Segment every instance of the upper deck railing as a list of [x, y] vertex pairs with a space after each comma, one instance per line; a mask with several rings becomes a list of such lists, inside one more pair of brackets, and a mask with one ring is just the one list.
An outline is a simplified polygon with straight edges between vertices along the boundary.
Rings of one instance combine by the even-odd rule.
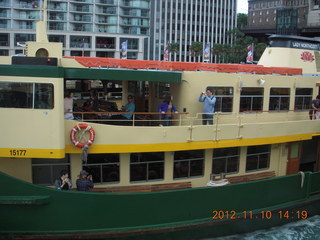
[[[275, 110], [273, 111], [248, 111], [237, 113], [230, 113], [218, 112], [214, 113], [214, 125], [229, 124], [237, 124], [239, 125], [249, 123], [268, 123], [272, 122], [295, 121], [299, 121], [310, 120], [309, 110]], [[102, 124], [119, 125], [142, 126], [161, 126], [164, 120], [159, 116], [164, 115], [158, 112], [135, 112], [131, 113], [125, 112], [73, 112], [76, 121], [93, 122]], [[184, 126], [189, 125], [191, 126], [202, 125], [202, 117], [203, 113], [197, 113], [192, 116], [187, 112], [183, 112], [179, 113], [172, 113], [172, 119], [169, 119], [170, 126]], [[112, 116], [123, 114], [132, 114], [132, 119], [113, 119]]]

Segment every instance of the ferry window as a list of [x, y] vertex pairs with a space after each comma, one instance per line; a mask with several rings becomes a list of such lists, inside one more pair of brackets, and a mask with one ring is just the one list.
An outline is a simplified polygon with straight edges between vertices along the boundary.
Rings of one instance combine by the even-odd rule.
[[216, 98], [215, 108], [215, 112], [232, 112], [233, 98], [233, 87], [207, 87], [207, 89], [210, 89], [213, 93], [213, 94]]
[[120, 180], [120, 167], [119, 154], [89, 154], [87, 158], [87, 162], [83, 167], [88, 173], [92, 175], [93, 181], [95, 183], [117, 182], [121, 181]]
[[8, 82], [0, 82], [0, 107], [7, 108], [24, 108], [33, 109], [31, 108], [38, 109], [52, 109], [54, 100], [53, 97], [53, 84], [35, 83]]
[[35, 86], [35, 94], [34, 108], [37, 109], [53, 109], [54, 98], [53, 97], [53, 84], [48, 84], [36, 83]]
[[32, 159], [32, 181], [34, 184], [49, 185], [53, 185], [55, 180], [59, 178], [61, 170], [66, 170], [69, 172], [69, 176], [71, 179], [70, 172], [70, 164], [69, 155], [66, 155], [66, 158], [60, 159], [44, 159], [38, 158]]
[[176, 151], [174, 154], [174, 179], [182, 178], [186, 178], [198, 176], [203, 176], [204, 170], [204, 150], [194, 150], [190, 151]]
[[158, 180], [162, 180], [164, 177], [164, 153], [162, 152], [154, 152], [150, 153], [132, 153], [130, 156], [130, 181], [143, 181]]
[[270, 92], [269, 111], [276, 110], [289, 110], [290, 96], [290, 89], [288, 88], [272, 88], [271, 87]]
[[263, 107], [263, 88], [242, 88], [241, 92], [240, 101], [240, 112], [251, 111], [262, 111]]
[[33, 84], [31, 83], [4, 82], [0, 82], [0, 107], [9, 108], [32, 108], [33, 92]]
[[228, 148], [214, 149], [213, 158], [213, 160], [212, 173], [215, 174], [219, 175], [221, 173], [237, 173], [238, 171], [240, 156], [240, 149], [239, 147], [236, 147], [232, 148]]
[[265, 169], [269, 168], [270, 158], [271, 149], [271, 145], [260, 145], [258, 146], [249, 146], [247, 149], [246, 169], [246, 171], [251, 171]]
[[310, 108], [312, 100], [313, 89], [311, 88], [296, 88], [295, 95], [295, 102], [294, 109], [297, 110], [307, 110]]

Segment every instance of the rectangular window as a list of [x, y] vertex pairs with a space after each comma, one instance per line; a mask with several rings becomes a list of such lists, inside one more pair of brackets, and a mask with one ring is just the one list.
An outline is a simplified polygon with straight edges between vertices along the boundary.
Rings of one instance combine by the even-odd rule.
[[311, 88], [296, 88], [295, 95], [295, 102], [294, 109], [297, 110], [306, 110], [310, 109], [311, 104], [312, 100], [313, 89]]
[[246, 170], [247, 172], [252, 171], [267, 169], [269, 168], [270, 158], [271, 149], [271, 145], [262, 145], [258, 146], [249, 146], [247, 149], [247, 153]]
[[271, 88], [270, 90], [270, 94], [269, 109], [270, 111], [277, 110], [277, 111], [282, 110], [289, 110], [290, 98], [290, 89], [288, 88]]
[[240, 104], [240, 112], [253, 111], [262, 111], [263, 107], [263, 88], [243, 88], [241, 89]]
[[207, 87], [207, 89], [210, 89], [213, 93], [213, 94], [216, 98], [215, 108], [215, 112], [232, 112], [233, 102], [233, 87]]
[[120, 180], [120, 167], [119, 154], [89, 154], [87, 159], [87, 163], [84, 167], [85, 170], [91, 175], [92, 175], [93, 181], [95, 183], [102, 183], [119, 182]]
[[212, 173], [218, 175], [221, 173], [236, 173], [238, 172], [240, 156], [240, 149], [239, 147], [236, 147], [232, 148], [228, 148], [214, 149], [213, 158]]
[[[66, 155], [66, 157], [62, 159], [39, 159], [41, 158], [32, 159], [32, 181], [34, 184], [49, 185], [53, 185], [55, 180], [59, 178], [61, 170], [66, 170], [70, 173], [70, 164], [69, 155]], [[69, 178], [72, 178], [71, 177], [69, 173]]]
[[0, 107], [7, 108], [17, 108], [40, 109], [53, 109], [54, 105], [54, 93], [53, 84], [37, 83], [32, 83], [10, 82], [0, 82]]
[[152, 152], [148, 153], [132, 153], [130, 156], [130, 181], [142, 181], [159, 180], [163, 180], [164, 176], [164, 153], [162, 152]]
[[204, 168], [204, 150], [194, 150], [192, 151], [178, 151], [174, 153], [174, 179], [185, 178], [200, 176], [203, 176]]

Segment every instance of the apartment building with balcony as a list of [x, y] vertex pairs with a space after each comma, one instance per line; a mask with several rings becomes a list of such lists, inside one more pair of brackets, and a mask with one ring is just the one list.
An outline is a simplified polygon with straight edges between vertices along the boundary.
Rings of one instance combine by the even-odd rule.
[[[78, 56], [105, 57], [120, 58], [121, 42], [128, 40], [128, 59], [144, 59], [148, 58], [148, 54], [150, 33], [150, 0], [47, 0], [47, 18], [48, 40], [54, 42], [63, 42], [64, 56]], [[41, 9], [43, 2], [39, 0], [0, 0], [0, 55], [11, 55], [23, 53], [23, 44], [27, 41], [34, 41], [36, 37], [35, 31], [36, 21], [41, 19], [43, 16]]]
[[[152, 1], [151, 14], [151, 58], [155, 60], [163, 60], [164, 51], [168, 43], [179, 43], [179, 52], [169, 54], [169, 60], [176, 61], [202, 61], [201, 57], [191, 57], [189, 49], [192, 42], [201, 42], [204, 44], [210, 43], [211, 48], [215, 43], [224, 44], [232, 44], [232, 37], [226, 33], [235, 28], [237, 21], [237, 0], [159, 0]], [[210, 56], [210, 61], [214, 62], [214, 56]]]
[[[226, 33], [236, 27], [236, 0], [47, 0], [47, 25], [49, 41], [63, 43], [64, 56], [83, 56], [120, 58], [121, 43], [127, 40], [128, 46], [127, 59], [140, 59], [163, 60], [163, 54], [167, 43], [179, 43], [180, 49], [179, 53], [170, 54], [170, 60], [179, 61], [201, 61], [201, 56], [197, 59], [190, 56], [189, 46], [194, 42], [210, 43], [211, 47], [216, 43], [227, 44], [232, 43], [232, 38]], [[36, 37], [35, 31], [36, 21], [42, 19], [43, 15], [41, 8], [43, 7], [43, 0], [0, 0], [0, 55], [6, 55], [23, 54], [23, 44], [28, 41], [34, 41]], [[210, 60], [214, 62], [213, 55]]]

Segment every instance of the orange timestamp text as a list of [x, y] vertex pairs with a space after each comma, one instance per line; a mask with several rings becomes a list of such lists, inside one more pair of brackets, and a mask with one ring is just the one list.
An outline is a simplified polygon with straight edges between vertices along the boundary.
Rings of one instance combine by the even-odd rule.
[[269, 211], [270, 210], [264, 211], [256, 211], [258, 212], [250, 211], [238, 211], [232, 210], [228, 211], [224, 210], [216, 210], [212, 211], [212, 219], [215, 220], [226, 220], [247, 219], [271, 219], [277, 217], [275, 218], [282, 219], [290, 219], [294, 220], [307, 219], [309, 215], [307, 210], [295, 210], [297, 211], [291, 210]]

